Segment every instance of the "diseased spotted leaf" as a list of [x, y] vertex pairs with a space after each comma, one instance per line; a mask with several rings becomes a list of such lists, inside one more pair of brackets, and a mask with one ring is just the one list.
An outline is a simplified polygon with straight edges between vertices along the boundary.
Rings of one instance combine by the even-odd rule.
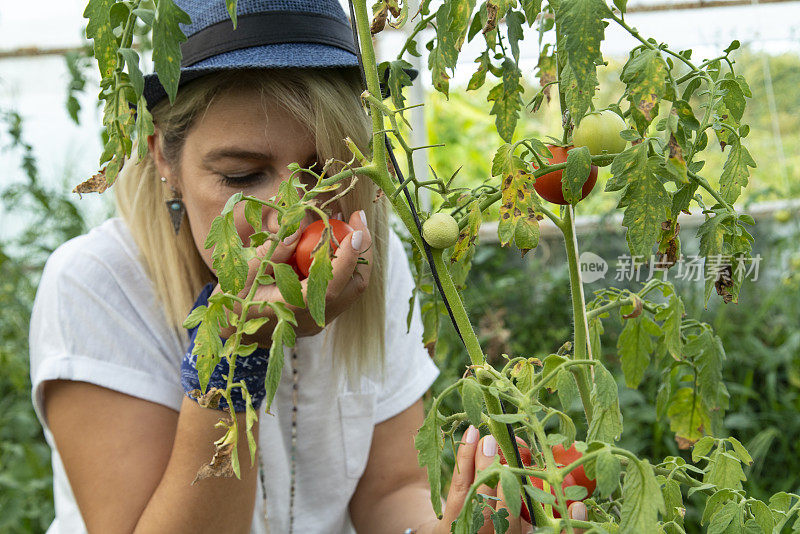
[[596, 67], [603, 62], [600, 46], [604, 38], [605, 25], [603, 19], [611, 13], [603, 0], [573, 0], [559, 3], [556, 13], [556, 22], [562, 31], [562, 42], [558, 43], [566, 52], [571, 77], [575, 85], [575, 90], [567, 94], [567, 102], [573, 122], [577, 127], [586, 111], [597, 86]]
[[246, 282], [249, 268], [241, 239], [234, 224], [233, 213], [230, 211], [224, 215], [217, 216], [212, 223], [204, 245], [206, 249], [213, 247], [212, 258], [214, 269], [224, 292], [236, 295], [243, 289]]
[[152, 58], [159, 81], [166, 90], [170, 103], [174, 102], [177, 92], [180, 75], [180, 66], [182, 57], [180, 43], [186, 41], [186, 37], [178, 24], [188, 24], [192, 21], [189, 16], [171, 0], [157, 0], [155, 18], [153, 24], [153, 51]]
[[523, 102], [520, 94], [524, 91], [520, 84], [521, 72], [516, 64], [510, 58], [506, 58], [502, 65], [502, 79], [501, 83], [492, 88], [487, 96], [487, 100], [494, 103], [490, 111], [490, 115], [495, 115], [495, 123], [498, 133], [503, 140], [510, 142], [513, 136]]
[[623, 68], [620, 78], [622, 82], [626, 84], [628, 99], [631, 105], [631, 114], [640, 132], [644, 132], [646, 128], [658, 114], [658, 104], [666, 94], [666, 88], [668, 68], [659, 51], [647, 48], [640, 48], [633, 53]]
[[117, 52], [118, 46], [111, 20], [111, 8], [115, 5], [115, 0], [89, 0], [82, 17], [90, 19], [86, 27], [86, 37], [93, 40], [94, 55], [98, 62], [100, 73], [103, 79], [110, 78], [118, 66], [118, 59]]
[[530, 176], [522, 170], [518, 170], [514, 173], [504, 174], [502, 188], [502, 204], [500, 208], [500, 220], [498, 224], [498, 236], [502, 247], [508, 245], [512, 240], [523, 256], [530, 250], [538, 246], [539, 238], [539, 219], [532, 181]]

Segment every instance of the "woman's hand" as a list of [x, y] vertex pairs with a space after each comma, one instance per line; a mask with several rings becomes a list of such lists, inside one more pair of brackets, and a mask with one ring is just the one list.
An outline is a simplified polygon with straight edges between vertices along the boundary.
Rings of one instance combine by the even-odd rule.
[[[325, 313], [325, 323], [328, 324], [356, 301], [368, 286], [372, 261], [371, 235], [363, 219], [363, 211], [358, 211], [351, 214], [348, 224], [355, 230], [343, 239], [332, 260], [332, 277], [326, 290]], [[298, 324], [295, 330], [297, 337], [310, 336], [319, 333], [322, 329], [310, 315], [308, 308], [299, 308], [286, 303], [275, 284], [267, 286], [258, 286], [253, 301], [283, 302], [294, 313]], [[267, 317], [271, 319], [253, 335], [243, 335], [243, 343], [258, 342], [260, 347], [269, 347], [276, 322], [275, 314], [270, 306], [266, 306], [259, 312], [256, 305], [249, 309], [248, 318]], [[294, 252], [300, 236], [310, 222], [305, 220], [289, 244], [279, 243], [271, 258], [274, 263], [286, 263]], [[261, 260], [269, 250], [271, 243], [267, 242], [257, 248], [258, 257], [250, 261], [247, 282], [239, 295], [242, 299], [248, 294], [256, 276]], [[221, 330], [220, 335], [224, 338], [230, 337], [235, 331], [231, 326]], [[308, 279], [301, 281], [303, 298], [307, 301]], [[265, 274], [272, 275], [274, 270], [271, 265], [266, 265]], [[368, 263], [357, 263], [359, 256], [365, 258]], [[221, 287], [217, 285], [212, 294], [221, 293]], [[235, 310], [237, 314], [241, 314], [241, 308], [237, 303]], [[358, 245], [358, 250], [353, 249], [353, 244]]]
[[[497, 442], [490, 434], [478, 440], [479, 431], [471, 425], [464, 434], [464, 439], [458, 448], [455, 467], [442, 519], [422, 526], [418, 531], [419, 534], [447, 534], [451, 532], [450, 526], [457, 518], [464, 504], [465, 498], [477, 472], [491, 465], [498, 452]], [[510, 525], [508, 534], [529, 534], [533, 529], [531, 525], [517, 516], [512, 516], [509, 510], [508, 518]], [[478, 488], [477, 493], [499, 497], [499, 501], [491, 501], [495, 510], [508, 509], [503, 496], [500, 484], [495, 489], [484, 485]], [[578, 520], [587, 520], [587, 511], [583, 502], [575, 502], [569, 508], [570, 518]], [[495, 531], [490, 518], [491, 510], [484, 508], [484, 524], [478, 534], [490, 534]], [[573, 529], [576, 534], [585, 532], [581, 529]]]

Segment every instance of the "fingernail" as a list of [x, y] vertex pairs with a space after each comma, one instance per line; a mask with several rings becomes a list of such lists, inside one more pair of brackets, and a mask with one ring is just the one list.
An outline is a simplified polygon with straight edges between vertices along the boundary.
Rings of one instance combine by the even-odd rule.
[[588, 521], [588, 513], [585, 504], [580, 502], [576, 502], [573, 506], [572, 517], [574, 519], [584, 521]]
[[361, 230], [356, 230], [353, 234], [351, 238], [351, 245], [354, 250], [359, 251], [362, 243], [363, 233]]
[[465, 442], [471, 444], [477, 441], [479, 434], [478, 430], [472, 425], [470, 425], [465, 433]]
[[333, 217], [334, 219], [343, 220], [343, 217], [342, 212], [337, 212]]
[[299, 237], [300, 233], [300, 229], [299, 228], [296, 232], [291, 235], [287, 237], [282, 241], [285, 245], [289, 245], [291, 244]]
[[359, 214], [362, 222], [365, 227], [367, 226], [367, 221], [366, 216], [364, 210], [359, 210]]
[[491, 435], [487, 435], [483, 441], [483, 445], [482, 449], [485, 456], [489, 458], [493, 458], [497, 453], [497, 443], [495, 438]]

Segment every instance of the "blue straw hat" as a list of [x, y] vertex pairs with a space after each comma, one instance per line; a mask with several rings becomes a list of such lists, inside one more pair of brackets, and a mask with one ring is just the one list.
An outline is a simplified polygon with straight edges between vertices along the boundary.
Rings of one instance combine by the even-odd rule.
[[[359, 64], [348, 18], [337, 0], [238, 0], [238, 25], [235, 31], [223, 0], [175, 0], [176, 4], [190, 16], [191, 24], [180, 24], [188, 39], [180, 45], [183, 53], [179, 86], [206, 74], [233, 69], [292, 68], [358, 68]], [[150, 109], [168, 95], [155, 74], [145, 76], [144, 96]]]

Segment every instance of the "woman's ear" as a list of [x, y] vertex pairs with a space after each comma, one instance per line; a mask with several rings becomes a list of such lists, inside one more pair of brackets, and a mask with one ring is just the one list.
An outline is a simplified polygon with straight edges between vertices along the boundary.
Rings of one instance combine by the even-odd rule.
[[154, 130], [154, 134], [147, 136], [147, 142], [150, 155], [153, 160], [159, 175], [165, 177], [172, 184], [171, 168], [166, 159], [162, 149], [162, 140], [159, 129], [155, 126]]

